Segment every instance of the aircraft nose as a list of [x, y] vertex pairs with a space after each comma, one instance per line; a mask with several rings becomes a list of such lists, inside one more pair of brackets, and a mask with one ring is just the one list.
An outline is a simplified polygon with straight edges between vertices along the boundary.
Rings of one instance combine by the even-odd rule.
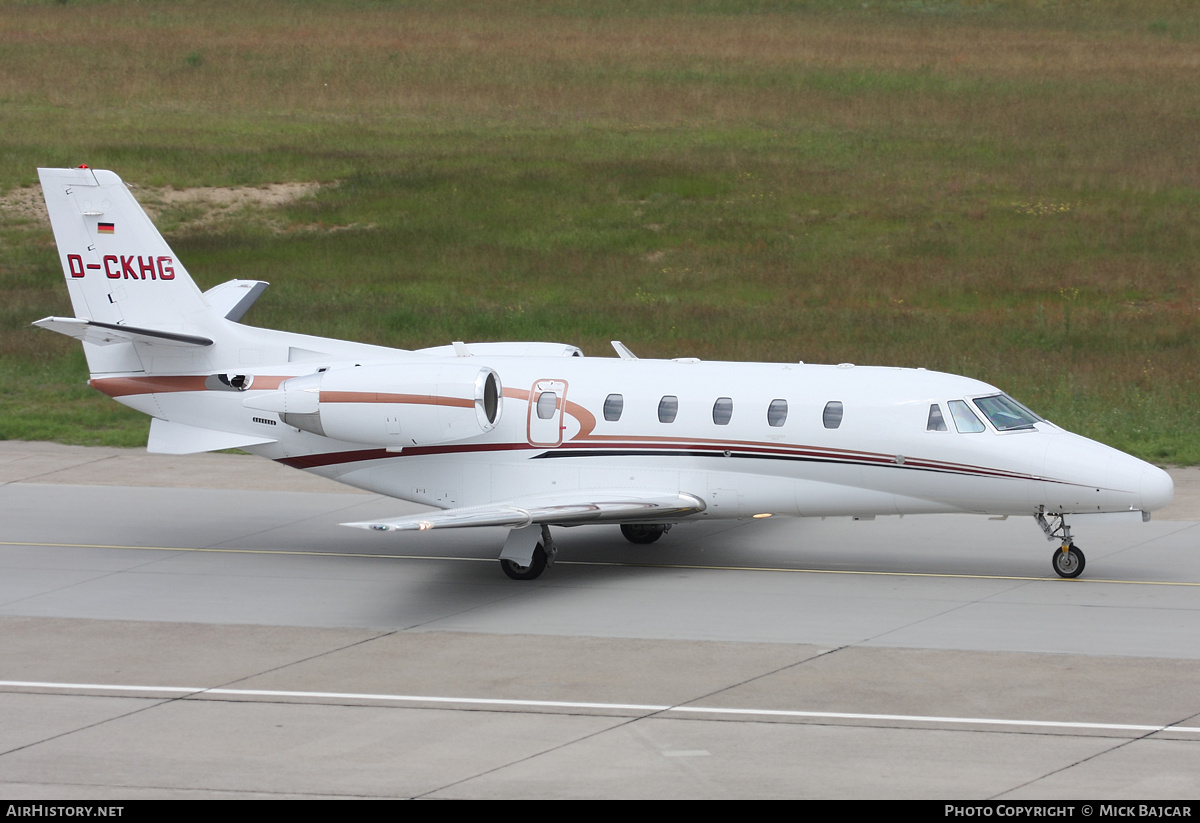
[[1141, 476], [1139, 487], [1142, 502], [1141, 507], [1144, 511], [1152, 511], [1163, 508], [1169, 504], [1173, 498], [1174, 492], [1173, 480], [1168, 473], [1156, 467], [1147, 465]]

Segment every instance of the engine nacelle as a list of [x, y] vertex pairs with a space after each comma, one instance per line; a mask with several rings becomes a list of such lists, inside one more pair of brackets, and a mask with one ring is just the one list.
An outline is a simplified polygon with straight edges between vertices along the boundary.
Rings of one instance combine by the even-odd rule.
[[501, 416], [503, 391], [498, 374], [490, 368], [461, 363], [418, 363], [356, 366], [330, 369], [324, 372], [292, 378], [280, 384], [279, 390], [243, 401], [248, 408], [278, 412], [283, 423], [321, 436], [374, 446], [393, 447], [436, 445], [465, 439], [492, 431]]

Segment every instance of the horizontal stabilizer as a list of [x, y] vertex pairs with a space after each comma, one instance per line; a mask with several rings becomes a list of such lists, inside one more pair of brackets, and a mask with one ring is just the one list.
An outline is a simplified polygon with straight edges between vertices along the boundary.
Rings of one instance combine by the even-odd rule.
[[147, 448], [148, 452], [164, 454], [188, 454], [237, 448], [276, 442], [274, 438], [262, 437], [207, 429], [155, 418], [151, 422]]
[[204, 337], [173, 332], [113, 324], [79, 318], [47, 317], [32, 324], [82, 341], [98, 345], [110, 345], [119, 343], [136, 342], [156, 345], [177, 346], [213, 346], [213, 340]]
[[702, 512], [706, 507], [702, 499], [690, 494], [679, 492], [666, 493], [655, 491], [587, 491], [504, 502], [485, 506], [456, 508], [391, 519], [345, 523], [341, 525], [380, 531], [398, 531], [495, 526], [518, 528], [533, 524], [572, 525], [591, 523], [624, 523], [638, 521], [660, 522]]
[[239, 322], [255, 302], [265, 291], [269, 285], [266, 281], [232, 280], [214, 287], [203, 293], [205, 300], [225, 318], [234, 322]]

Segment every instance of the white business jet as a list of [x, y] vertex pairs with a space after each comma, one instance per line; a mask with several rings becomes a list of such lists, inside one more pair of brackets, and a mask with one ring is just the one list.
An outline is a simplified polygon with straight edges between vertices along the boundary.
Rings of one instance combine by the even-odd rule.
[[1062, 430], [989, 385], [969, 378], [915, 369], [828, 365], [641, 360], [616, 341], [617, 358], [585, 358], [577, 347], [548, 343], [480, 343], [402, 350], [250, 327], [238, 322], [268, 284], [234, 279], [202, 293], [116, 173], [84, 168], [38, 170], [76, 317], [49, 317], [34, 324], [82, 340], [94, 389], [152, 417], [148, 451], [176, 454], [238, 448], [360, 488], [433, 507], [429, 513], [345, 525], [383, 532], [488, 526], [510, 529], [499, 558], [504, 572], [518, 581], [537, 578], [556, 555], [549, 527], [612, 523], [633, 543], [652, 543], [675, 523], [708, 519], [965, 513], [1032, 517], [1054, 543], [1053, 568], [1062, 577], [1077, 577], [1085, 566], [1066, 520], [1102, 514], [1141, 521], [1171, 501], [1174, 486], [1166, 472], [1114, 449]]

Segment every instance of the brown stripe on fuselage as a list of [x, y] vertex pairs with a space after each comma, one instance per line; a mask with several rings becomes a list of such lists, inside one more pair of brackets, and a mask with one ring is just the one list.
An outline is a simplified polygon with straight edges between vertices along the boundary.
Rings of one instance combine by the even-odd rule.
[[[580, 430], [571, 440], [556, 448], [564, 450], [595, 448], [621, 448], [719, 451], [730, 450], [758, 452], [764, 456], [784, 456], [843, 460], [868, 464], [886, 465], [896, 463], [893, 455], [854, 450], [748, 441], [642, 435], [594, 435], [596, 417], [576, 402], [567, 401], [565, 411], [579, 422]], [[125, 377], [92, 378], [88, 385], [111, 397], [158, 393], [205, 391], [208, 375], [148, 375]], [[367, 392], [321, 392], [321, 402], [423, 404], [470, 408], [475, 402], [469, 399], [422, 395]], [[401, 456], [382, 449], [318, 454], [280, 459], [282, 463], [302, 468]], [[1015, 479], [1040, 479], [1052, 482], [1065, 482], [1003, 470], [907, 456], [905, 460], [909, 467]], [[511, 450], [548, 451], [545, 447], [508, 443], [459, 446], [410, 447], [403, 450], [404, 456]], [[255, 375], [250, 390], [275, 390], [294, 375]], [[528, 401], [531, 393], [524, 389], [505, 388], [504, 396], [519, 401]]]
[[375, 392], [333, 391], [320, 391], [320, 403], [369, 403], [429, 405], [471, 408], [476, 404], [473, 399], [440, 396]]
[[92, 378], [88, 383], [91, 387], [113, 398], [130, 395], [190, 391], [204, 391], [206, 375], [198, 376], [155, 376], [133, 377]]
[[567, 414], [577, 419], [580, 426], [580, 430], [571, 440], [581, 440], [589, 438], [597, 422], [595, 416], [584, 407], [572, 401], [567, 401], [565, 405], [565, 410]]
[[[94, 378], [89, 381], [90, 386], [113, 398], [124, 396], [143, 394], [197, 391], [206, 391], [205, 383], [210, 375], [158, 375], [127, 377]], [[290, 379], [293, 375], [255, 375], [253, 381], [251, 390], [276, 390], [283, 381]]]
[[[575, 418], [580, 426], [580, 430], [570, 439], [577, 440], [590, 436], [596, 425], [596, 419], [594, 415], [580, 404], [568, 400], [565, 404], [565, 413]], [[506, 388], [502, 391], [504, 397], [522, 401], [528, 401], [531, 393], [528, 389]]]

